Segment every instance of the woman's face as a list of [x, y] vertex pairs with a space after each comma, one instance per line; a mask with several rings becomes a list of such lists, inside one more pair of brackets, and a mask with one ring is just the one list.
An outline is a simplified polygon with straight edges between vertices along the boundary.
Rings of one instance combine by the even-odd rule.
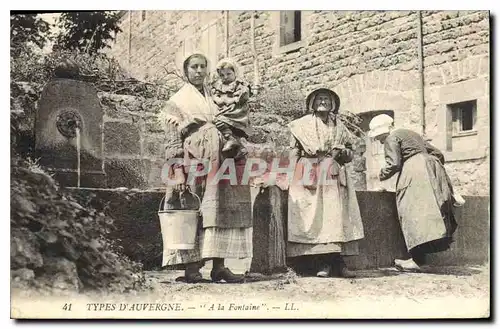
[[189, 82], [194, 85], [198, 86], [202, 85], [205, 78], [207, 74], [207, 63], [206, 59], [201, 56], [192, 56], [189, 60], [186, 71], [187, 77]]
[[328, 112], [332, 110], [333, 106], [331, 98], [327, 93], [319, 93], [315, 98], [314, 100], [313, 107], [316, 111], [321, 112]]

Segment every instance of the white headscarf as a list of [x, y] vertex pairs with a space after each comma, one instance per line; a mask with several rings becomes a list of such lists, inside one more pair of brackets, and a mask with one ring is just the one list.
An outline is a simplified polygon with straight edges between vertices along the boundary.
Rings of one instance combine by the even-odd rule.
[[217, 63], [216, 68], [217, 73], [221, 68], [225, 67], [233, 69], [236, 79], [240, 79], [241, 77], [241, 69], [240, 65], [233, 59], [228, 57], [223, 59], [222, 59]]
[[207, 73], [204, 82], [204, 86], [205, 84], [206, 86], [209, 75], [211, 67], [211, 63], [207, 57], [203, 52], [199, 51], [194, 51], [185, 55], [182, 60], [178, 65], [179, 65], [178, 69], [179, 69], [182, 78], [185, 83], [190, 83], [188, 78], [187, 71], [187, 65], [190, 59], [197, 56], [202, 58], [205, 59], [207, 65], [206, 67], [206, 71]]
[[160, 115], [160, 120], [175, 124], [182, 128], [192, 122], [212, 122], [217, 111], [217, 109], [211, 98], [210, 91], [206, 83], [207, 77], [203, 84], [204, 95], [201, 94], [196, 87], [189, 82], [186, 66], [190, 59], [194, 56], [199, 56], [205, 59], [207, 63], [207, 74], [209, 70], [209, 62], [206, 56], [201, 52], [194, 52], [185, 56], [181, 64], [182, 77], [185, 82], [182, 88], [173, 95], [169, 100]]

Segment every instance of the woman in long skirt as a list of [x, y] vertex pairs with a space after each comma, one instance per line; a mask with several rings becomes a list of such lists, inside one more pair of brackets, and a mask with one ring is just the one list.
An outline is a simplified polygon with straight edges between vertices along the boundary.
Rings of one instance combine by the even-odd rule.
[[[225, 159], [221, 151], [223, 144], [222, 135], [213, 123], [217, 109], [206, 84], [208, 65], [207, 57], [199, 52], [186, 57], [183, 62], [184, 86], [170, 98], [160, 114], [161, 121], [165, 125], [166, 141], [166, 159], [184, 159], [169, 167], [168, 178], [176, 184], [167, 183], [165, 209], [180, 209], [184, 195], [187, 204], [192, 204], [188, 198], [189, 193], [183, 193], [188, 185], [201, 199], [201, 211], [202, 217], [194, 249], [163, 249], [163, 265], [168, 269], [185, 269], [185, 282], [192, 283], [202, 282], [203, 278], [200, 269], [208, 259], [213, 261], [213, 268], [210, 275], [213, 282], [223, 281], [230, 283], [242, 282], [245, 276], [235, 273], [225, 266], [225, 258], [241, 259], [252, 257], [252, 224], [250, 187], [246, 185], [232, 185], [223, 180], [210, 180], [217, 178], [213, 174]], [[212, 169], [210, 172], [190, 182], [190, 173], [197, 170], [198, 164], [207, 162]], [[244, 166], [245, 159], [241, 159], [234, 162], [237, 168]]]
[[[288, 262], [298, 264], [297, 268], [310, 263], [312, 268], [318, 277], [355, 277], [354, 273], [347, 268], [343, 256], [359, 255], [358, 241], [364, 237], [364, 231], [356, 194], [352, 181], [347, 173], [345, 164], [351, 161], [353, 156], [352, 145], [352, 135], [338, 116], [340, 100], [337, 94], [331, 90], [320, 88], [309, 94], [306, 100], [308, 114], [290, 123], [292, 157], [297, 164], [295, 168], [294, 179], [289, 188], [288, 207], [288, 231], [287, 252]], [[321, 167], [328, 168], [325, 172], [330, 184], [321, 181]], [[316, 160], [317, 166], [307, 170], [308, 164], [312, 160]], [[317, 179], [311, 179], [310, 174]]]
[[460, 195], [453, 192], [453, 187], [444, 167], [444, 156], [439, 150], [426, 141], [416, 132], [406, 129], [395, 129], [392, 117], [382, 114], [373, 118], [370, 123], [370, 136], [384, 144], [386, 162], [379, 174], [379, 180], [384, 181], [399, 173], [396, 186], [397, 207], [402, 230], [407, 247], [412, 258], [405, 260], [395, 260], [395, 265], [399, 270], [408, 271], [419, 271], [419, 265], [424, 264], [426, 254], [448, 250], [453, 240], [453, 234], [457, 227], [452, 207], [463, 205], [464, 201]]

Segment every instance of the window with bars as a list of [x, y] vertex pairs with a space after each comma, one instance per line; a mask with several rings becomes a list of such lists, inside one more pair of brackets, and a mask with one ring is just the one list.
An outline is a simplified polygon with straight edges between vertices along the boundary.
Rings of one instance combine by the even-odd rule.
[[280, 11], [280, 46], [285, 46], [296, 42], [301, 41], [301, 11]]

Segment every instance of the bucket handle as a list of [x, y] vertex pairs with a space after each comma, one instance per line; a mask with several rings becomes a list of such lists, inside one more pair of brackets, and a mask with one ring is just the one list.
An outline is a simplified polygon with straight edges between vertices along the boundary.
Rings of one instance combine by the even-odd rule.
[[[198, 211], [201, 207], [201, 200], [197, 194], [191, 191], [191, 188], [187, 185], [185, 190], [182, 194], [186, 193], [188, 191], [193, 195], [195, 196], [198, 201], [199, 204]], [[164, 204], [166, 195], [164, 194], [160, 202], [159, 208], [158, 212], [162, 211], [162, 207]]]

